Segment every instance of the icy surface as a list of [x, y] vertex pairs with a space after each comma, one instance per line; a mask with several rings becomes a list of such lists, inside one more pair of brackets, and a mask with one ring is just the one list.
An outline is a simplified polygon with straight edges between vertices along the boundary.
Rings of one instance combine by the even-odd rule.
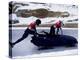
[[[12, 49], [12, 56], [16, 58], [20, 57], [21, 55], [22, 58], [26, 56], [27, 57], [38, 57], [43, 56], [41, 57], [46, 56], [54, 56], [67, 55], [73, 55], [77, 54], [77, 50], [78, 52], [77, 47], [68, 47], [70, 48], [66, 47], [54, 47], [53, 49], [39, 50], [38, 51], [38, 47], [34, 45], [30, 42], [31, 38], [32, 35], [29, 35], [28, 37], [19, 43], [15, 45]], [[25, 29], [13, 29], [12, 32], [12, 42], [14, 42], [20, 38], [23, 34]], [[63, 32], [65, 35], [69, 35], [75, 37], [77, 39], [78, 39], [78, 35], [77, 37], [78, 33], [77, 29], [71, 29], [73, 30], [70, 29], [66, 30], [68, 29], [64, 29]], [[43, 29], [48, 32], [49, 32], [49, 29]], [[42, 31], [40, 30], [42, 29], [38, 29], [38, 32]]]

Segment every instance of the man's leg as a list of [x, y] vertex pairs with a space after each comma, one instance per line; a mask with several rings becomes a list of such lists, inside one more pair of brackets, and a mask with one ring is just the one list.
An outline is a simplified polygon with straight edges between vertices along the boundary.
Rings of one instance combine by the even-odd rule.
[[26, 29], [22, 37], [16, 41], [17, 42], [12, 43], [12, 47], [16, 44], [20, 42], [25, 39], [28, 35], [29, 34], [27, 29]]
[[59, 29], [58, 27], [57, 30], [56, 34], [58, 35]]
[[29, 34], [35, 34], [35, 32], [28, 29], [26, 29], [22, 37], [16, 41], [17, 42], [12, 43], [12, 47], [16, 44], [20, 42], [25, 39], [28, 35]]
[[62, 27], [61, 29], [60, 27], [61, 33], [63, 35]]
[[55, 28], [52, 26], [51, 25], [50, 32], [49, 34], [53, 36], [55, 35]]

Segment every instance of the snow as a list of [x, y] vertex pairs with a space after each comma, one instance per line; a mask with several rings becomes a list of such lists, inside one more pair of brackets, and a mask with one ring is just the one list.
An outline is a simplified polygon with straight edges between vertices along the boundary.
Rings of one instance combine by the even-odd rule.
[[[78, 19], [78, 16], [71, 16], [67, 17], [63, 17], [65, 18], [59, 17], [52, 17], [40, 18], [38, 18], [42, 21], [42, 24], [51, 24], [55, 23], [56, 20], [60, 20], [64, 22], [62, 23], [69, 23], [66, 21], [72, 20], [71, 24], [72, 23], [78, 23], [78, 21], [73, 21], [74, 19]], [[17, 18], [19, 21], [18, 25], [19, 24], [30, 24], [31, 22], [37, 20], [35, 19], [39, 19], [36, 17], [33, 16], [25, 18], [21, 17], [17, 17]]]
[[30, 10], [41, 9], [39, 8], [49, 9], [45, 6], [39, 5], [31, 5], [29, 6], [23, 6], [19, 7], [16, 11], [25, 9]]
[[18, 16], [17, 18], [16, 14], [12, 13], [14, 14], [10, 14], [9, 16], [9, 20], [18, 20]]
[[[71, 23], [67, 21], [72, 20], [71, 24], [72, 23], [78, 23], [78, 21], [73, 21], [74, 19], [78, 19], [77, 16], [73, 16], [75, 17], [67, 17], [63, 18], [59, 17], [60, 18], [55, 17], [51, 17], [43, 18], [39, 18], [42, 22], [41, 24], [54, 24], [56, 20], [60, 20], [63, 21], [64, 25], [66, 23]], [[36, 19], [39, 19], [36, 17], [33, 16], [25, 18], [19, 17], [16, 18], [19, 20], [19, 23], [13, 25], [24, 24], [29, 24], [34, 21], [36, 21]]]
[[[43, 4], [35, 4], [27, 2], [17, 2], [17, 3], [29, 4], [29, 6], [24, 5], [26, 6], [20, 6], [20, 7], [16, 9], [16, 11], [25, 9], [32, 10], [41, 8], [48, 9], [50, 11], [56, 11], [54, 12], [58, 11], [63, 12], [65, 11], [70, 13], [70, 16], [68, 17], [63, 17], [65, 18], [59, 17], [52, 17], [40, 18], [42, 22], [42, 24], [51, 24], [49, 23], [53, 24], [55, 21], [56, 20], [62, 20], [64, 24], [65, 23], [69, 23], [66, 21], [71, 20], [78, 19], [78, 6], [74, 5], [76, 6], [62, 4], [58, 4], [46, 3], [45, 5]], [[36, 20], [37, 19], [39, 18], [33, 16], [24, 18], [22, 17], [18, 17], [13, 14], [12, 15], [12, 20], [16, 19], [19, 20], [19, 23], [18, 23], [14, 25], [21, 24], [30, 24], [31, 22]], [[74, 21], [71, 23], [78, 23], [78, 21]], [[12, 2], [15, 3], [16, 3], [16, 2]], [[21, 4], [19, 4], [19, 5], [20, 5]]]
[[[51, 4], [46, 4], [45, 6], [42, 4], [37, 4], [27, 3], [25, 3], [30, 5], [28, 6], [23, 6], [19, 7], [16, 11], [25, 9], [32, 10], [41, 8], [48, 9], [50, 11], [57, 11], [64, 12], [65, 11], [70, 13], [71, 14], [77, 15], [78, 11], [78, 10], [77, 6], [75, 5], [77, 7], [74, 7], [71, 5], [59, 4], [55, 4], [49, 3]], [[74, 14], [74, 12], [75, 12], [75, 13]]]
[[[12, 57], [16, 59], [19, 58], [32, 58], [45, 57], [53, 57], [58, 56], [56, 57], [60, 56], [64, 56], [69, 55], [67, 56], [72, 55], [76, 55], [78, 51], [75, 46], [75, 49], [74, 47], [70, 48], [59, 47], [54, 49], [53, 50], [55, 52], [48, 52], [46, 51], [52, 51], [50, 50], [46, 50], [42, 51], [45, 53], [43, 53], [35, 54], [26, 56], [22, 56]], [[48, 53], [46, 53], [43, 51], [45, 51]], [[59, 51], [58, 49], [59, 48]]]
[[[69, 14], [77, 15], [78, 11], [78, 8], [72, 7], [72, 5], [62, 5], [58, 4], [60, 5], [54, 4], [56, 5], [52, 5], [52, 8], [51, 6], [50, 11], [57, 11], [66, 12], [64, 11], [71, 13]], [[74, 12], [75, 12], [75, 13], [74, 14]]]

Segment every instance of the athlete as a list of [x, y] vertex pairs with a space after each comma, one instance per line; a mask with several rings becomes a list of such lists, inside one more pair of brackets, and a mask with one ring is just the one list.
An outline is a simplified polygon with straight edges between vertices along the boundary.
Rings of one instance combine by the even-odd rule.
[[59, 34], [59, 30], [61, 30], [61, 34], [63, 34], [62, 27], [61, 29], [62, 25], [64, 25], [62, 21], [58, 20], [55, 24], [56, 30], [57, 28], [56, 34], [58, 35]]
[[38, 27], [41, 23], [41, 21], [42, 20], [38, 19], [36, 21], [29, 24], [27, 29], [25, 31], [21, 38], [17, 40], [17, 41], [13, 43], [9, 42], [12, 47], [16, 44], [20, 42], [26, 38], [26, 36], [27, 38], [29, 34], [33, 34], [31, 35], [37, 34], [36, 27], [37, 25]]
[[55, 36], [55, 25], [53, 24], [52, 26], [51, 24], [50, 31], [49, 33], [44, 31], [44, 30], [40, 32], [44, 32], [48, 37], [52, 37]]

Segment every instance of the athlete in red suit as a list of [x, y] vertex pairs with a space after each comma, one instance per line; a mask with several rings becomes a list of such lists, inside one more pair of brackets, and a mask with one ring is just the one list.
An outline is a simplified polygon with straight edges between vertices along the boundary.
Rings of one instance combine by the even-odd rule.
[[36, 27], [37, 25], [38, 27], [40, 23], [41, 25], [41, 20], [37, 19], [36, 21], [29, 24], [27, 29], [25, 31], [22, 37], [15, 42], [13, 43], [9, 42], [12, 47], [16, 44], [20, 42], [26, 38], [29, 34], [33, 34], [31, 35], [37, 34]]
[[55, 24], [56, 30], [57, 28], [56, 34], [58, 34], [59, 30], [61, 30], [61, 34], [63, 34], [62, 30], [61, 26], [62, 28], [62, 25], [65, 25], [61, 22], [63, 21], [58, 20]]

